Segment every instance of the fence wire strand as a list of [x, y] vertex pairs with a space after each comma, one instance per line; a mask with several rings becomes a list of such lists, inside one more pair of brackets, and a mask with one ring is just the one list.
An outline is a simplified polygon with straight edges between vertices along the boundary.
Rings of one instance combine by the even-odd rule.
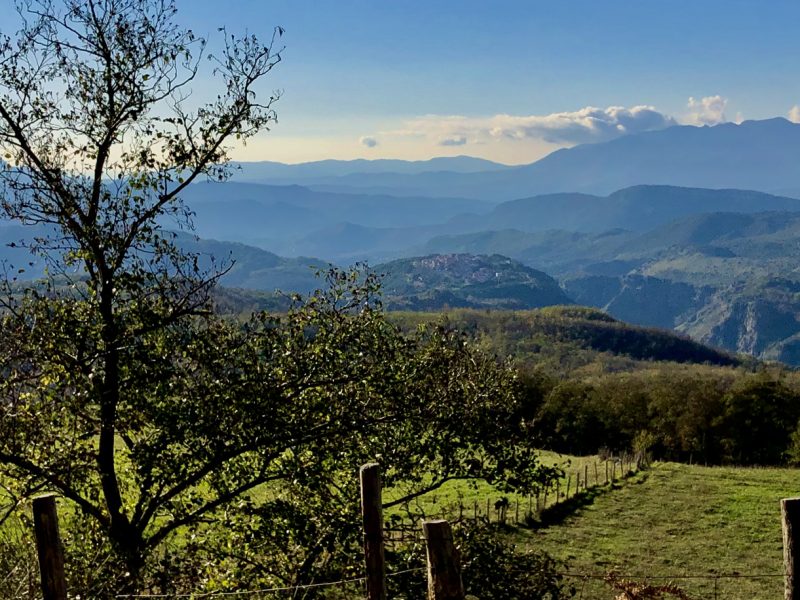
[[[162, 598], [189, 598], [196, 599], [205, 598], [228, 597], [243, 596], [283, 592], [291, 592], [308, 589], [338, 586], [366, 581], [367, 577], [360, 577], [350, 579], [308, 584], [301, 584], [293, 586], [287, 586], [241, 591], [215, 592], [197, 592], [181, 593], [159, 594], [126, 594], [116, 595], [115, 598], [120, 599], [151, 598], [155, 599]], [[417, 567], [391, 573], [386, 575], [386, 579], [413, 572], [417, 572], [426, 569], [423, 567]]]

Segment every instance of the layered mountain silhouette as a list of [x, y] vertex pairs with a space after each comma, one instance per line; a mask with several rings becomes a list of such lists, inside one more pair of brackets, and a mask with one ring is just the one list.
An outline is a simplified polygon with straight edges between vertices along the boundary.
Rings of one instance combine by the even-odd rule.
[[[517, 245], [554, 246], [553, 234], [563, 239], [564, 232], [569, 232], [569, 241], [579, 243], [588, 233], [627, 241], [631, 232], [643, 232], [681, 218], [705, 212], [727, 211], [745, 214], [766, 211], [800, 211], [800, 200], [757, 192], [737, 190], [713, 190], [664, 186], [636, 186], [615, 192], [605, 197], [582, 194], [555, 194], [531, 197], [502, 203], [482, 214], [468, 213], [456, 215], [441, 223], [399, 227], [374, 227], [352, 222], [339, 222], [306, 232], [290, 243], [274, 242], [265, 248], [283, 254], [305, 253], [344, 263], [360, 260], [377, 261], [428, 252], [494, 252], [510, 254], [506, 246], [513, 237]], [[469, 240], [485, 240], [492, 239], [495, 246], [470, 246]], [[402, 205], [405, 199], [397, 198], [398, 204]], [[525, 237], [525, 233], [542, 235]], [[557, 229], [561, 234], [547, 233]], [[419, 209], [424, 210], [424, 203], [420, 202]], [[213, 237], [225, 237], [214, 232]], [[431, 220], [418, 214], [417, 218]]]
[[[308, 162], [309, 167], [294, 166], [271, 176], [274, 183], [299, 183], [330, 191], [343, 190], [396, 195], [451, 196], [482, 199], [495, 202], [536, 195], [563, 192], [580, 192], [605, 195], [622, 188], [645, 184], [656, 184], [689, 187], [750, 189], [785, 195], [800, 194], [800, 172], [794, 162], [800, 150], [800, 125], [779, 117], [766, 120], [725, 123], [713, 126], [675, 126], [660, 130], [624, 136], [607, 142], [580, 145], [572, 148], [559, 150], [531, 164], [504, 169], [493, 166], [476, 172], [452, 167], [445, 162], [438, 163], [436, 169], [425, 171], [398, 164], [355, 164], [335, 172]], [[243, 167], [244, 177], [260, 171], [256, 163]], [[269, 179], [256, 176], [261, 182]]]
[[[238, 182], [192, 184], [184, 194], [198, 237], [181, 233], [179, 244], [199, 254], [207, 267], [211, 256], [234, 263], [222, 285], [270, 294], [277, 290], [306, 292], [321, 284], [314, 272], [332, 262], [344, 266], [364, 260], [386, 272], [386, 299], [390, 307], [420, 310], [444, 307], [521, 308], [574, 302], [600, 308], [615, 317], [642, 325], [676, 329], [699, 341], [764, 358], [800, 364], [800, 199], [800, 171], [793, 164], [800, 148], [800, 125], [781, 119], [704, 127], [679, 126], [558, 151], [531, 165], [511, 167], [463, 156], [425, 161], [323, 161], [298, 165], [242, 163]], [[0, 223], [0, 264], [13, 278], [26, 279], [40, 276], [44, 265], [19, 247], [26, 236], [36, 235], [29, 228]], [[230, 296], [229, 305], [250, 301]]]

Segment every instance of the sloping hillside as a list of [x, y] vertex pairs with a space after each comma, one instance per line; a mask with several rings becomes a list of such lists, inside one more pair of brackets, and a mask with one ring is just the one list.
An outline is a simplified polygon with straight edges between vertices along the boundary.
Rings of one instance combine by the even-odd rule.
[[[500, 355], [512, 357], [523, 362], [533, 360], [538, 365], [557, 363], [572, 368], [598, 360], [598, 355], [609, 357], [624, 357], [633, 361], [664, 361], [690, 363], [705, 363], [724, 366], [740, 364], [740, 359], [730, 354], [696, 342], [685, 336], [666, 330], [641, 327], [622, 322], [597, 309], [575, 306], [554, 306], [528, 311], [503, 311], [453, 310], [445, 313], [450, 324], [478, 338], [490, 349]], [[391, 317], [404, 327], [412, 328], [421, 322], [435, 322], [442, 318], [442, 313], [398, 313]], [[625, 369], [625, 362], [616, 362], [614, 368]]]

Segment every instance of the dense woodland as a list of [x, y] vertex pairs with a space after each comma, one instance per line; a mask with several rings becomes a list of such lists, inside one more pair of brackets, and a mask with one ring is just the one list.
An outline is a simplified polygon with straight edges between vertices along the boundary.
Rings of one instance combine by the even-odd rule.
[[397, 313], [390, 318], [408, 330], [420, 323], [442, 321], [470, 335], [485, 350], [510, 360], [519, 374], [521, 400], [534, 424], [534, 443], [542, 447], [573, 454], [592, 454], [604, 448], [618, 451], [630, 449], [648, 451], [659, 459], [716, 464], [776, 465], [797, 463], [800, 458], [800, 378], [794, 370], [778, 364], [757, 363], [751, 359], [711, 349], [669, 332], [626, 325], [593, 308], [554, 307], [533, 311], [514, 312], [459, 310], [437, 315], [430, 313]]

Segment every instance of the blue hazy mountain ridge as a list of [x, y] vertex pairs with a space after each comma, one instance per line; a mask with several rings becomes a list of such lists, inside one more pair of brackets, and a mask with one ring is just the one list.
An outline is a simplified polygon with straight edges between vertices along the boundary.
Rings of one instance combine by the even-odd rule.
[[[411, 252], [438, 252], [501, 253], [561, 278], [581, 274], [618, 276], [628, 274], [645, 265], [650, 270], [658, 269], [660, 261], [684, 261], [689, 256], [710, 261], [716, 266], [717, 274], [705, 273], [697, 260], [693, 266], [699, 271], [693, 275], [687, 270], [681, 275], [678, 266], [672, 275], [694, 283], [713, 282], [723, 284], [751, 277], [757, 264], [763, 275], [773, 271], [777, 274], [782, 270], [794, 271], [796, 267], [790, 262], [800, 258], [800, 212], [766, 212], [748, 213], [716, 212], [686, 216], [644, 232], [616, 229], [595, 233], [554, 230], [531, 232], [510, 229], [435, 237]], [[727, 263], [731, 265], [727, 272], [720, 266]]]
[[338, 223], [352, 221], [364, 226], [377, 227], [417, 226], [440, 223], [460, 214], [488, 211], [492, 205], [472, 199], [450, 198], [424, 198], [321, 192], [297, 185], [281, 186], [233, 182], [219, 183], [203, 182], [188, 187], [184, 195], [185, 202], [192, 211], [195, 230], [200, 237], [238, 241], [262, 246], [270, 250], [281, 250], [286, 246], [272, 242], [297, 239], [314, 231]]
[[357, 174], [417, 174], [431, 172], [471, 173], [503, 170], [511, 168], [507, 165], [471, 156], [457, 156], [453, 157], [438, 157], [426, 160], [412, 161], [393, 159], [385, 159], [325, 160], [292, 164], [269, 161], [239, 162], [231, 164], [237, 181], [270, 183], [298, 183], [302, 181], [313, 181], [326, 178], [347, 176]]
[[278, 291], [304, 293], [310, 292], [323, 285], [316, 272], [326, 269], [329, 265], [326, 261], [307, 257], [285, 258], [259, 248], [239, 243], [199, 238], [188, 233], [179, 233], [176, 239], [179, 246], [185, 251], [197, 254], [199, 268], [206, 270], [219, 270], [223, 269], [227, 271], [220, 281], [223, 286], [270, 292]]
[[[503, 243], [508, 241], [510, 233], [501, 235], [496, 232], [512, 230], [522, 233], [556, 231], [571, 232], [574, 242], [578, 233], [604, 234], [601, 238], [621, 229], [632, 232], [643, 232], [694, 214], [720, 211], [750, 213], [769, 211], [800, 211], [800, 200], [744, 190], [713, 190], [664, 186], [636, 186], [615, 192], [605, 197], [582, 194], [550, 194], [501, 203], [484, 214], [459, 214], [442, 223], [422, 226], [372, 228], [359, 223], [336, 223], [305, 234], [291, 243], [267, 248], [282, 254], [302, 252], [334, 261], [382, 260], [437, 250], [450, 251], [444, 241], [453, 237], [451, 249], [470, 250], [459, 245], [463, 240], [460, 235], [487, 236], [504, 238]], [[544, 236], [539, 246], [560, 245]], [[501, 254], [508, 254], [508, 247], [495, 246]]]
[[580, 192], [603, 195], [624, 188], [642, 184], [657, 184], [687, 187], [748, 189], [776, 193], [797, 193], [800, 189], [800, 170], [796, 169], [795, 157], [800, 155], [800, 125], [782, 118], [726, 123], [713, 126], [675, 126], [660, 130], [623, 136], [607, 142], [584, 144], [556, 151], [533, 163], [505, 169], [464, 172], [445, 170], [411, 173], [397, 171], [377, 172], [373, 169], [335, 175], [324, 175], [312, 169], [306, 174], [297, 166], [294, 175], [279, 182], [312, 185], [315, 189], [378, 192], [392, 195], [445, 196], [481, 199], [494, 202], [560, 192]]
[[[259, 248], [239, 243], [199, 238], [187, 232], [174, 232], [177, 245], [183, 250], [198, 255], [198, 265], [201, 270], [209, 272], [226, 271], [220, 282], [225, 286], [272, 292], [278, 290], [303, 293], [310, 292], [321, 285], [315, 273], [330, 266], [326, 261], [307, 257], [285, 258]], [[44, 275], [45, 262], [41, 256], [31, 254], [25, 243], [37, 237], [41, 238], [47, 236], [47, 228], [43, 226], [26, 226], [4, 223], [0, 225], [0, 276], [7, 275], [22, 282], [37, 279]], [[57, 262], [49, 261], [53, 273], [59, 278]], [[80, 280], [79, 270], [73, 270], [71, 276]]]

